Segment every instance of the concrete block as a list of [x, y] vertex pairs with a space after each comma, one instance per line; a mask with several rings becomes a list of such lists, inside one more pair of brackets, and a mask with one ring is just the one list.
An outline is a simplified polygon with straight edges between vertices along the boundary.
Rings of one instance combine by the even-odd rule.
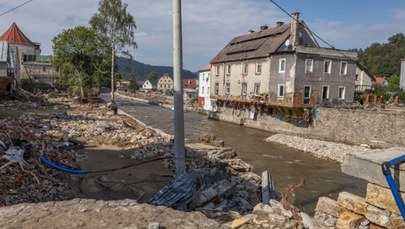
[[365, 216], [368, 220], [374, 224], [388, 228], [390, 228], [391, 223], [390, 222], [390, 212], [387, 210], [381, 209], [371, 205], [368, 205], [366, 214], [365, 215]]
[[345, 212], [343, 213], [342, 213], [336, 222], [336, 228], [339, 229], [358, 229], [361, 223], [364, 218], [364, 216], [360, 215], [350, 212]]
[[[349, 154], [347, 154], [342, 164], [342, 171], [347, 174], [353, 176], [360, 178], [379, 185], [384, 187], [388, 187], [386, 179], [382, 172], [381, 167], [382, 163], [402, 155], [405, 154], [405, 148], [392, 148], [390, 149], [376, 150], [357, 153], [356, 152]], [[395, 171], [396, 176], [393, 178], [400, 183], [398, 189], [405, 192], [405, 166], [404, 164], [400, 166], [399, 171]], [[391, 169], [391, 170], [394, 175], [394, 169]]]
[[[391, 190], [374, 184], [368, 183], [367, 187], [367, 191], [365, 200], [369, 203], [373, 205], [381, 208], [386, 209], [397, 214], [398, 215], [400, 215], [400, 212], [394, 199]], [[401, 193], [402, 198], [405, 199], [405, 194]]]
[[365, 199], [359, 196], [346, 192], [341, 192], [338, 197], [337, 202], [340, 206], [344, 207], [358, 214], [363, 215], [366, 213], [368, 204], [366, 203]]
[[348, 210], [341, 206], [336, 202], [336, 201], [327, 197], [320, 197], [317, 204], [316, 209], [323, 212], [328, 214], [337, 218], [339, 218], [340, 214]]

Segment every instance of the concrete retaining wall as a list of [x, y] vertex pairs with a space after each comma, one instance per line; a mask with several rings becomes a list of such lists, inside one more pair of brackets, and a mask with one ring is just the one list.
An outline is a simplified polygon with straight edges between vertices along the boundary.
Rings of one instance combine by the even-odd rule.
[[303, 137], [344, 143], [357, 145], [362, 144], [366, 144], [372, 147], [385, 148], [395, 146], [405, 146], [405, 131], [401, 131], [405, 129], [405, 111], [390, 111], [386, 110], [380, 111], [358, 110], [323, 108], [319, 108], [319, 114], [313, 127], [301, 127], [289, 123], [289, 118], [280, 116], [275, 117], [265, 114], [257, 114], [256, 120], [252, 120], [252, 114], [248, 111], [240, 111], [229, 108], [221, 108], [219, 112], [214, 113], [210, 113], [209, 117], [215, 119], [236, 123], [253, 128], [260, 129], [276, 133], [281, 133], [301, 136]]

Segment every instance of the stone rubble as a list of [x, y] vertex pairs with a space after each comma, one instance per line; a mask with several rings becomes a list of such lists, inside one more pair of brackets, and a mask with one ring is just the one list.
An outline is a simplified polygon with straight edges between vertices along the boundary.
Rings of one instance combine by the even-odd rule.
[[[314, 221], [316, 228], [347, 228], [351, 229], [388, 228], [405, 228], [405, 223], [395, 203], [390, 190], [386, 188], [370, 183], [367, 186], [367, 192], [365, 198], [346, 192], [341, 192], [336, 201], [327, 197], [320, 197], [317, 204], [315, 212]], [[401, 196], [405, 196], [404, 192]]]
[[310, 154], [316, 157], [329, 160], [336, 161], [342, 163], [346, 154], [349, 153], [360, 153], [366, 151], [371, 150], [367, 145], [363, 145], [355, 146], [339, 143], [325, 141], [313, 139], [309, 139], [301, 137], [282, 134], [274, 134], [266, 139], [266, 141], [276, 142], [277, 143], [286, 145], [289, 147], [297, 149]]
[[[74, 198], [74, 191], [68, 182], [68, 175], [41, 165], [37, 156], [42, 156], [55, 163], [67, 168], [78, 169], [77, 162], [83, 155], [76, 154], [76, 150], [86, 144], [98, 145], [103, 144], [114, 145], [134, 151], [128, 157], [135, 160], [159, 157], [166, 158], [162, 161], [167, 168], [174, 169], [173, 152], [173, 138], [159, 133], [155, 130], [144, 126], [127, 116], [112, 114], [105, 105], [69, 103], [69, 111], [45, 115], [23, 115], [0, 119], [0, 142], [6, 146], [0, 148], [0, 180], [3, 185], [0, 188], [0, 206], [16, 205], [0, 209], [0, 221], [2, 226], [22, 227], [35, 222], [48, 222], [51, 227], [58, 225], [62, 228], [68, 228], [74, 221], [74, 227], [92, 228], [96, 227], [117, 228], [129, 228], [145, 227], [154, 221], [171, 228], [211, 228], [223, 228], [219, 223], [231, 226], [236, 219], [239, 228], [304, 228], [300, 218], [284, 208], [280, 202], [272, 200], [267, 204], [260, 203], [261, 177], [252, 172], [252, 167], [238, 158], [234, 149], [221, 147], [221, 141], [213, 141], [216, 146], [197, 143], [186, 146], [186, 167], [196, 186], [197, 190], [190, 205], [190, 210], [200, 211], [217, 222], [206, 220], [200, 212], [186, 213], [160, 207], [146, 205], [128, 201], [114, 201], [76, 200], [56, 202], [51, 201], [65, 200]], [[8, 159], [4, 155], [12, 148], [23, 151], [24, 164]], [[68, 216], [65, 221], [50, 223], [57, 215]], [[44, 202], [36, 205], [32, 204], [14, 205], [27, 202]], [[133, 217], [140, 217], [140, 224], [136, 225]], [[142, 209], [134, 213], [133, 208]], [[157, 215], [147, 212], [159, 212]], [[32, 209], [43, 209], [37, 212]]]

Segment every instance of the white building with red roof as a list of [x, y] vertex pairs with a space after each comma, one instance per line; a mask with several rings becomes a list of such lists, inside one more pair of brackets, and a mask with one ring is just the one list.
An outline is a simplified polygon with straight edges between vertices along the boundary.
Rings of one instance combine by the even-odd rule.
[[49, 85], [53, 88], [52, 84], [56, 81], [57, 73], [52, 67], [51, 62], [50, 64], [51, 57], [48, 57], [40, 56], [40, 44], [32, 41], [22, 32], [14, 21], [11, 26], [0, 36], [0, 78], [0, 95], [8, 93], [13, 91], [18, 83], [15, 83], [28, 80], [29, 85], [34, 86], [33, 90], [40, 85], [43, 89], [43, 85]]
[[199, 78], [198, 99], [198, 108], [208, 111], [212, 110], [210, 98], [210, 93], [211, 73], [211, 64], [208, 64], [199, 69]]

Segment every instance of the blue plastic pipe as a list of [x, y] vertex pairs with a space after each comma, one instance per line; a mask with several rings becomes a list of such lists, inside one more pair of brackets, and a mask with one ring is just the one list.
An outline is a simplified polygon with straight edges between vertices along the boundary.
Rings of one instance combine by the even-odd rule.
[[400, 194], [393, 178], [391, 174], [390, 167], [393, 166], [399, 165], [405, 162], [405, 155], [403, 155], [383, 163], [382, 165], [382, 169], [384, 176], [385, 174], [386, 179], [394, 198], [398, 208], [400, 211], [404, 221], [405, 221], [405, 206], [402, 198]]
[[39, 157], [40, 161], [44, 164], [48, 165], [50, 167], [58, 170], [64, 172], [74, 174], [78, 174], [83, 175], [88, 173], [87, 171], [81, 170], [75, 170], [66, 168], [53, 163], [42, 157]]

